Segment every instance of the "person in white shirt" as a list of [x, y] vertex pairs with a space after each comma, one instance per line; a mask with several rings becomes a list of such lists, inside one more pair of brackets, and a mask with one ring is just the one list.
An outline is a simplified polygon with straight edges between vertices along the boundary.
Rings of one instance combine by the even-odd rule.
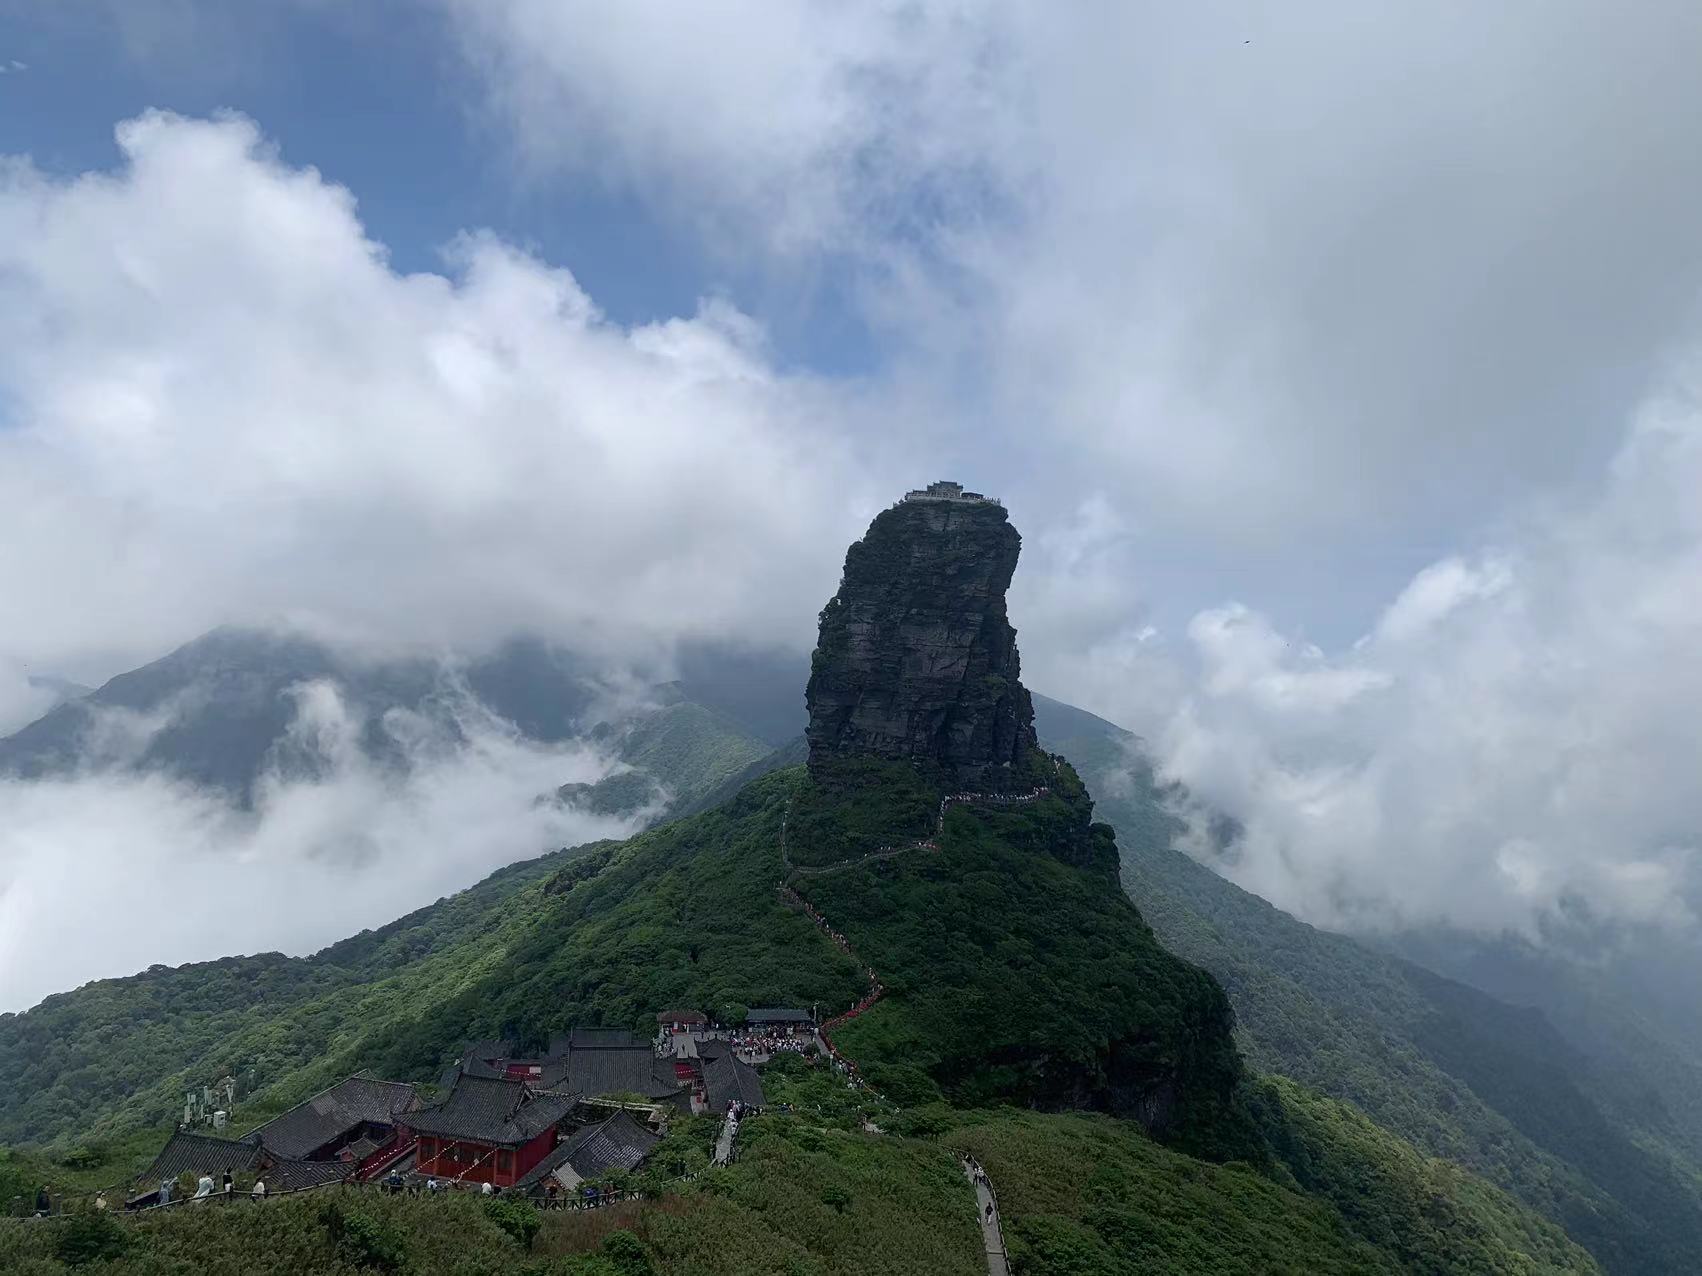
[[209, 1197], [212, 1193], [214, 1185], [210, 1174], [204, 1172], [199, 1179], [195, 1199]]
[[251, 1197], [255, 1200], [263, 1200], [267, 1193], [267, 1188], [263, 1179], [257, 1179], [251, 1191]]

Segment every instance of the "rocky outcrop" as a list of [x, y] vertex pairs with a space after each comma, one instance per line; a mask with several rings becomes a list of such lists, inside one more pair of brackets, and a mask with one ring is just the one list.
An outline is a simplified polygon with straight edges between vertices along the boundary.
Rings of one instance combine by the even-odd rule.
[[1020, 662], [1005, 600], [1022, 542], [1000, 504], [984, 499], [940, 499], [917, 493], [877, 516], [863, 539], [850, 546], [839, 591], [822, 612], [819, 640], [806, 693], [811, 770], [818, 773], [831, 757], [856, 753], [935, 764], [953, 782], [985, 789], [1000, 787], [1035, 745], [1032, 702], [1020, 679]]

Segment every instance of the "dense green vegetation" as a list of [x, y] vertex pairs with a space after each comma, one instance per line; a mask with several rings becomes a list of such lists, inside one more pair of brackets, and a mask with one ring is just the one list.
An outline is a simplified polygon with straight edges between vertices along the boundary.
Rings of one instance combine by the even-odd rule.
[[796, 772], [766, 776], [728, 805], [632, 838], [601, 872], [558, 894], [545, 881], [524, 932], [455, 996], [432, 1004], [421, 1014], [369, 1038], [360, 1060], [393, 1075], [425, 1074], [466, 1038], [493, 1035], [538, 1042], [576, 1022], [645, 1026], [659, 1006], [701, 1006], [723, 1017], [739, 1018], [750, 1005], [775, 1004], [844, 1008], [860, 996], [865, 982], [853, 961], [824, 941], [807, 918], [780, 902], [779, 825]]
[[[812, 795], [801, 767], [765, 775], [724, 807], [615, 843], [512, 867], [470, 891], [303, 961], [251, 958], [96, 984], [0, 1024], [0, 1042], [24, 1067], [62, 1031], [85, 1053], [57, 1100], [94, 1094], [101, 1119], [90, 1128], [48, 1106], [4, 1109], [19, 1124], [46, 1116], [82, 1170], [37, 1159], [13, 1164], [14, 1174], [112, 1175], [137, 1154], [126, 1134], [173, 1112], [182, 1081], [250, 1067], [257, 1091], [239, 1117], [253, 1120], [359, 1067], [428, 1081], [468, 1037], [503, 1035], [534, 1042], [573, 1023], [645, 1024], [661, 1004], [695, 1004], [732, 1018], [759, 1002], [845, 1008], [865, 991], [864, 960], [886, 981], [887, 997], [836, 1038], [899, 1107], [861, 1099], [824, 1069], [788, 1059], [769, 1071], [770, 1097], [795, 1111], [748, 1122], [737, 1160], [641, 1207], [544, 1218], [528, 1246], [529, 1221], [462, 1202], [400, 1201], [348, 1191], [248, 1208], [182, 1210], [126, 1223], [126, 1248], [102, 1270], [128, 1272], [253, 1269], [259, 1255], [297, 1271], [969, 1272], [982, 1270], [971, 1196], [952, 1153], [970, 1149], [994, 1172], [1018, 1269], [1029, 1273], [1350, 1271], [1587, 1272], [1589, 1260], [1517, 1205], [1465, 1171], [1439, 1165], [1349, 1110], [1281, 1082], [1248, 1083], [1232, 1041], [1227, 999], [1209, 975], [1170, 954], [1111, 882], [1117, 850], [1068, 767], [1050, 764], [1048, 798], [1016, 809], [952, 808], [938, 847], [799, 881], [809, 897], [852, 941], [853, 959], [781, 898], [780, 827], [795, 794], [830, 826], [845, 794]], [[666, 1178], [703, 1170], [713, 1122], [682, 1122], [639, 1180], [659, 1192]], [[25, 1271], [63, 1270], [53, 1224], [17, 1224]], [[1129, 1112], [1159, 1134], [1155, 1142], [1132, 1120], [1014, 1111], [1008, 1103]], [[896, 809], [936, 810], [936, 795], [905, 783], [880, 798]], [[174, 1037], [193, 1044], [152, 1079], [141, 1075]], [[246, 985], [247, 999], [197, 1015], [197, 996], [230, 1000]], [[143, 1033], [114, 1031], [134, 1015]]]
[[888, 846], [928, 837], [934, 832], [942, 790], [908, 763], [854, 755], [832, 758], [822, 766], [818, 782], [800, 784], [790, 811], [788, 845], [792, 862], [803, 866], [824, 865], [852, 859]]
[[535, 897], [542, 882], [591, 846], [511, 865], [470, 889], [375, 930], [361, 933], [305, 960], [269, 954], [168, 968], [159, 965], [136, 977], [99, 981], [49, 999], [23, 1015], [0, 1015], [0, 1072], [9, 1082], [0, 1089], [0, 1142], [50, 1142], [62, 1150], [166, 1120], [180, 1108], [184, 1089], [234, 1075], [262, 1091], [277, 1086], [300, 1097], [292, 1078], [386, 1015], [407, 1012], [407, 989], [429, 999], [473, 976], [525, 914], [515, 900]]
[[1073, 859], [1084, 845], [1114, 864], [1115, 847], [1090, 829], [1086, 802], [1073, 793], [1066, 767], [1052, 776], [1053, 796], [1013, 810], [952, 807], [936, 852], [926, 851], [804, 881], [808, 896], [882, 976], [888, 996], [838, 1035], [841, 1046], [872, 1066], [904, 1064], [923, 1069], [956, 1103], [977, 1104], [1013, 1100], [1057, 1108], [1095, 1107], [1137, 1117], [1153, 1129], [1215, 1156], [1252, 1155], [1248, 1132], [1234, 1099], [1240, 1075], [1227, 1001], [1213, 979], [1162, 949], [1128, 900], [1105, 888], [1099, 865], [1076, 866], [1041, 849], [1056, 847]]
[[684, 701], [672, 703], [640, 716], [620, 728], [600, 728], [591, 735], [631, 768], [593, 784], [570, 784], [559, 790], [562, 797], [599, 814], [632, 814], [652, 807], [675, 814], [698, 810], [705, 799], [771, 752], [770, 746], [752, 736], [727, 716], [701, 705]]
[[[63, 1273], [78, 1245], [106, 1246], [112, 1276], [161, 1272], [234, 1273], [282, 1269], [313, 1276], [358, 1272], [479, 1273], [500, 1270], [548, 1276], [595, 1276], [612, 1272], [890, 1276], [971, 1276], [984, 1270], [973, 1196], [955, 1158], [968, 1151], [993, 1174], [1014, 1268], [1026, 1276], [1297, 1274], [1451, 1272], [1522, 1276], [1596, 1271], [1586, 1255], [1464, 1171], [1430, 1164], [1350, 1111], [1287, 1086], [1262, 1089], [1262, 1118], [1285, 1139], [1285, 1156], [1320, 1181], [1322, 1191], [1240, 1164], [1210, 1165], [1154, 1143], [1130, 1123], [1094, 1116], [932, 1107], [895, 1115], [886, 1134], [861, 1129], [861, 1105], [823, 1068], [788, 1059], [771, 1074], [773, 1097], [795, 1109], [750, 1119], [731, 1167], [702, 1172], [713, 1121], [683, 1121], [658, 1148], [645, 1202], [584, 1214], [536, 1213], [516, 1202], [481, 1203], [468, 1193], [435, 1200], [334, 1189], [256, 1206], [244, 1201], [116, 1222], [0, 1223], [0, 1243], [12, 1257], [8, 1272]], [[700, 1175], [687, 1183], [661, 1181], [688, 1166]]]
[[1400, 1260], [1406, 1270], [1429, 1273], [1476, 1272], [1592, 1271], [1596, 1264], [1555, 1225], [1539, 1219], [1506, 1195], [1453, 1163], [1421, 1155], [1410, 1145], [1376, 1126], [1358, 1110], [1315, 1094], [1283, 1078], [1261, 1078], [1253, 1102], [1262, 1129], [1282, 1163], [1303, 1189], [1334, 1204], [1354, 1232]]

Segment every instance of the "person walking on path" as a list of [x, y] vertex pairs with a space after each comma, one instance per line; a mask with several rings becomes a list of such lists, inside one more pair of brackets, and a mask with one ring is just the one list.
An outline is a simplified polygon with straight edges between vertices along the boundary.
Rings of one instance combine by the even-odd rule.
[[966, 1156], [962, 1167], [975, 1190], [978, 1204], [977, 1220], [982, 1232], [983, 1244], [989, 1276], [1009, 1276], [1009, 1268], [996, 1201], [992, 1193], [990, 1180], [978, 1163]]

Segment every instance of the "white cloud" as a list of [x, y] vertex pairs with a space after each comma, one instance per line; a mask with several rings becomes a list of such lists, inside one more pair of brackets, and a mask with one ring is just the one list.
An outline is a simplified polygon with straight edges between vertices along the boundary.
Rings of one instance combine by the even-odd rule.
[[124, 169], [62, 182], [15, 161], [0, 169], [0, 381], [8, 422], [0, 437], [0, 495], [10, 539], [33, 548], [0, 559], [0, 595], [31, 622], [0, 637], [0, 648], [65, 662], [121, 634], [127, 657], [148, 657], [218, 622], [283, 619], [327, 633], [392, 642], [472, 644], [527, 627], [611, 650], [686, 633], [803, 641], [809, 612], [795, 601], [831, 592], [833, 566], [869, 498], [843, 407], [819, 384], [771, 368], [757, 327], [722, 302], [694, 315], [628, 330], [605, 320], [570, 276], [481, 233], [454, 245], [451, 274], [398, 276], [360, 226], [351, 193], [279, 160], [247, 120], [191, 121], [155, 112], [120, 126]]
[[541, 798], [563, 783], [596, 781], [614, 766], [586, 747], [541, 745], [523, 739], [507, 724], [471, 713], [460, 720], [460, 739], [422, 717], [392, 713], [383, 726], [408, 760], [401, 770], [375, 762], [357, 745], [364, 723], [329, 683], [300, 686], [291, 742], [311, 749], [324, 768], [317, 780], [268, 775], [253, 812], [238, 809], [229, 799], [157, 776], [103, 768], [60, 780], [0, 781], [0, 785], [0, 1008], [15, 1010], [87, 980], [168, 964], [273, 950], [302, 954], [469, 886], [501, 865], [565, 845], [630, 834], [633, 822], [588, 815]]
[[[726, 303], [634, 330], [608, 322], [570, 275], [485, 234], [466, 235], [443, 273], [400, 277], [361, 227], [352, 194], [269, 152], [251, 123], [148, 116], [122, 127], [123, 170], [64, 182], [16, 162], [0, 171], [0, 502], [21, 555], [0, 556], [0, 596], [31, 620], [0, 635], [14, 661], [151, 655], [216, 622], [274, 617], [369, 641], [467, 644], [523, 627], [618, 650], [684, 631], [804, 639], [849, 541], [887, 494], [944, 471], [1005, 495], [1030, 539], [1012, 602], [1032, 683], [1109, 712], [1154, 737], [1174, 771], [1248, 824], [1241, 879], [1310, 917], [1364, 926], [1427, 918], [1528, 926], [1571, 894], [1626, 917], [1661, 918], [1684, 906], [1695, 839], [1695, 431], [1685, 398], [1651, 412], [1614, 459], [1623, 424], [1672, 350], [1693, 344], [1702, 273], [1688, 211], [1702, 201], [1702, 158], [1678, 127], [1700, 107], [1693, 6], [1516, 10], [1446, 3], [1392, 28], [1360, 7], [897, 5], [603, 6], [446, 2], [532, 175], [617, 185], [756, 269], [798, 274], [850, 260], [856, 300], [897, 353], [882, 377], [830, 384], [775, 368], [759, 325]], [[1367, 635], [1347, 651], [1313, 636], [1347, 617]], [[1549, 493], [1551, 513], [1506, 526], [1533, 493]], [[1166, 595], [1193, 621], [1186, 634], [1149, 604]], [[1578, 499], [1611, 466], [1599, 504]]]
[[[1054, 516], [1086, 482], [1154, 528], [1186, 536], [1192, 561], [1281, 559], [1267, 579], [1362, 576], [1354, 606], [1538, 485], [1586, 480], [1612, 451], [1620, 421], [1694, 314], [1702, 273], [1686, 211], [1702, 199], [1702, 158], [1672, 123], [1702, 110], [1702, 84], [1691, 72], [1702, 38], [1694, 8], [1664, 1], [1627, 10], [1569, 1], [1542, 13], [1451, 2], [1393, 21], [1348, 0], [1277, 12], [1259, 4], [1070, 6], [942, 1], [868, 6], [628, 3], [612, 18], [604, 6], [536, 0], [438, 0], [456, 17], [466, 51], [527, 158], [634, 191], [660, 215], [702, 225], [707, 241], [763, 267], [797, 270], [799, 255], [858, 262], [855, 300], [888, 335], [905, 372], [943, 383], [961, 446], [996, 443], [988, 484]], [[1605, 76], [1624, 91], [1579, 93]]]
[[1309, 920], [1350, 928], [1389, 928], [1445, 922], [1492, 932], [1507, 928], [1538, 936], [1562, 915], [1647, 924], [1693, 924], [1702, 904], [1702, 817], [1694, 782], [1702, 707], [1702, 590], [1702, 521], [1694, 494], [1702, 490], [1702, 399], [1683, 383], [1645, 411], [1617, 458], [1605, 487], [1591, 503], [1549, 508], [1509, 529], [1504, 541], [1470, 559], [1449, 559], [1420, 572], [1364, 640], [1336, 658], [1283, 638], [1265, 617], [1234, 607], [1203, 613], [1190, 629], [1201, 675], [1168, 717], [1147, 718], [1163, 768], [1206, 803], [1240, 819], [1246, 834], [1222, 869], [1237, 881]]
[[[949, 210], [976, 208], [975, 189], [984, 178], [985, 155], [962, 139], [1005, 104], [979, 62], [995, 34], [973, 6], [955, 2], [852, 7], [820, 1], [778, 7], [753, 0], [710, 6], [561, 4], [551, 0], [445, 0], [523, 158], [534, 170], [569, 168], [608, 185], [643, 188], [668, 217], [695, 222], [729, 251], [756, 232], [764, 247], [787, 256], [832, 245], [879, 252], [882, 237], [914, 230]], [[921, 194], [938, 203], [924, 212], [913, 205]]]

